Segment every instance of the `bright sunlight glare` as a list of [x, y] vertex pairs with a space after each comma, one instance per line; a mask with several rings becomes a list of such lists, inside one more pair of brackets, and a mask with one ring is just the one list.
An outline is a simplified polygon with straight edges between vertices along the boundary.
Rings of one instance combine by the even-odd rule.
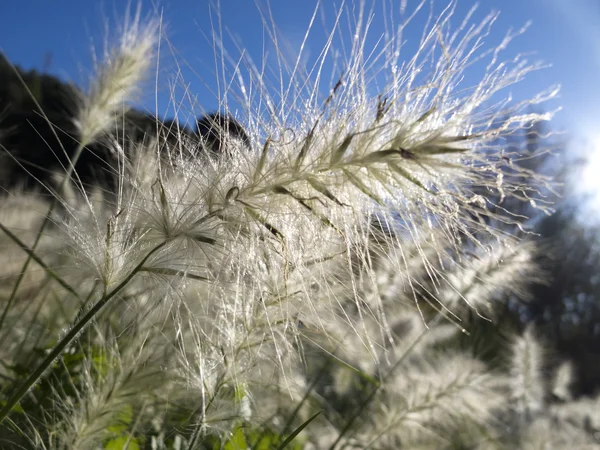
[[575, 180], [574, 185], [578, 187], [579, 192], [587, 198], [588, 206], [594, 213], [600, 213], [600, 135], [596, 135], [591, 138], [583, 155], [584, 163], [579, 180]]

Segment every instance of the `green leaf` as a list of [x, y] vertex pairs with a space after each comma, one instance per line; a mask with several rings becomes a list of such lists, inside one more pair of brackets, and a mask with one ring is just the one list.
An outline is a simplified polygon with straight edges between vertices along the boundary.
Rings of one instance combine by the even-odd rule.
[[114, 369], [114, 365], [107, 356], [105, 352], [99, 351], [95, 351], [92, 348], [92, 360], [94, 364], [94, 367], [101, 377], [105, 377], [109, 372], [109, 370]]
[[293, 441], [293, 440], [302, 430], [322, 413], [322, 411], [319, 411], [307, 420], [292, 432], [284, 441], [278, 448], [277, 450], [283, 450], [287, 445]]
[[273, 446], [277, 443], [278, 439], [272, 435], [268, 435], [261, 437], [259, 441], [254, 445], [253, 450], [270, 450], [275, 447]]
[[127, 431], [128, 427], [131, 422], [133, 418], [133, 410], [131, 405], [126, 405], [119, 414], [117, 420], [117, 422], [107, 428], [107, 432], [108, 431], [117, 436], [120, 436]]
[[104, 450], [125, 450], [123, 449], [132, 450], [140, 450], [140, 447], [138, 443], [137, 439], [126, 436], [120, 436], [109, 441], [103, 446]]
[[[24, 411], [21, 405], [17, 403], [12, 408], [12, 412], [22, 414], [24, 413]], [[0, 404], [0, 406], [4, 407], [6, 405], [6, 401], [1, 401]]]
[[223, 450], [246, 450], [248, 447], [247, 441], [242, 427], [238, 426], [234, 431], [231, 437], [228, 441], [223, 447]]

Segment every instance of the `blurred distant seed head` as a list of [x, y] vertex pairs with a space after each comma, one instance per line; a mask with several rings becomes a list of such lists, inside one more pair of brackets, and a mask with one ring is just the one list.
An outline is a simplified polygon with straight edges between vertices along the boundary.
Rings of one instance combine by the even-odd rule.
[[574, 373], [573, 365], [569, 360], [559, 365], [555, 373], [552, 388], [552, 395], [556, 398], [562, 401], [569, 401], [572, 399], [571, 386], [574, 381]]
[[529, 326], [522, 336], [515, 337], [512, 346], [512, 350], [510, 374], [510, 384], [512, 391], [512, 397], [514, 401], [514, 407], [527, 418], [533, 418], [537, 413], [541, 411], [545, 403], [545, 392], [543, 372], [543, 348], [536, 336], [533, 327]]

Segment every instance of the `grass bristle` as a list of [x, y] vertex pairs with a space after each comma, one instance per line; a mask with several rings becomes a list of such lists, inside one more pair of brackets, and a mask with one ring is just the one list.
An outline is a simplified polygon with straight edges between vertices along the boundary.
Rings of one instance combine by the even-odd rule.
[[[412, 59], [399, 59], [406, 23], [391, 23], [371, 48], [370, 10], [362, 1], [356, 10], [344, 4], [328, 43], [316, 59], [304, 67], [302, 51], [291, 64], [280, 56], [277, 71], [265, 73], [245, 53], [234, 59], [215, 29], [215, 50], [223, 67], [219, 105], [238, 104], [251, 139], [225, 138], [222, 154], [206, 151], [207, 143], [173, 129], [169, 139], [152, 135], [140, 143], [121, 142], [114, 134], [153, 66], [161, 27], [158, 18], [143, 18], [139, 8], [125, 23], [116, 46], [107, 48], [75, 118], [82, 142], [51, 201], [25, 194], [27, 208], [16, 194], [1, 198], [0, 221], [9, 232], [0, 235], [1, 255], [6, 272], [0, 289], [1, 419], [12, 444], [52, 449], [139, 448], [201, 448], [217, 442], [259, 448], [271, 429], [283, 434], [267, 443], [274, 448], [310, 419], [298, 442], [311, 442], [318, 447], [398, 448], [448, 444], [461, 426], [469, 443], [501, 435], [502, 411], [516, 409], [542, 430], [547, 424], [533, 421], [545, 406], [541, 369], [542, 351], [530, 330], [514, 340], [510, 380], [474, 356], [446, 348], [464, 329], [465, 310], [490, 319], [498, 294], [522, 296], [526, 279], [538, 274], [532, 260], [533, 244], [519, 241], [517, 232], [526, 219], [502, 208], [503, 201], [529, 202], [548, 212], [543, 194], [552, 188], [550, 180], [507, 161], [500, 139], [536, 121], [549, 119], [551, 114], [531, 113], [528, 106], [555, 95], [553, 90], [519, 103], [498, 100], [506, 89], [540, 66], [518, 59], [503, 61], [502, 52], [514, 34], [485, 51], [481, 45], [496, 17], [491, 14], [476, 26], [469, 26], [470, 15], [456, 30], [449, 28], [455, 2], [430, 23]], [[115, 193], [82, 185], [74, 166], [86, 146], [101, 139], [117, 157]], [[461, 83], [471, 61], [484, 61], [478, 84], [464, 90]], [[284, 54], [274, 26], [265, 25], [279, 56]], [[354, 32], [345, 40], [344, 20]], [[504, 395], [512, 389], [513, 405]]]

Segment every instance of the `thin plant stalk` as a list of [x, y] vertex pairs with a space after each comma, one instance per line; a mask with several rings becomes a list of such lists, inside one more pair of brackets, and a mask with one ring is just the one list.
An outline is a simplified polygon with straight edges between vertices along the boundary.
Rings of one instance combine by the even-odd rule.
[[[376, 385], [370, 393], [356, 410], [354, 414], [348, 420], [336, 439], [329, 448], [329, 450], [335, 450], [336, 447], [342, 439], [350, 430], [355, 422], [366, 407], [372, 401], [379, 389], [384, 384], [382, 383]], [[430, 327], [436, 325], [444, 315], [439, 314], [428, 323], [426, 328], [422, 331], [406, 349], [403, 354], [387, 372], [384, 376], [382, 381], [389, 377], [393, 372], [409, 355], [412, 349], [422, 340], [429, 330]]]
[[[93, 142], [104, 130], [107, 125], [107, 118], [114, 113], [116, 105], [124, 105], [124, 98], [120, 93], [129, 89], [135, 90], [139, 88], [138, 84], [144, 76], [153, 59], [153, 47], [156, 39], [155, 32], [157, 25], [156, 20], [150, 20], [142, 30], [138, 30], [140, 22], [141, 4], [139, 4], [132, 23], [126, 25], [132, 28], [124, 30], [122, 48], [116, 54], [112, 61], [108, 61], [106, 66], [102, 68], [90, 95], [79, 112], [79, 119], [81, 131], [81, 140], [75, 150], [73, 157], [69, 159], [69, 165], [58, 189], [58, 195], [54, 195], [49, 207], [26, 260], [14, 286], [6, 306], [0, 318], [0, 329], [1, 329], [32, 259], [32, 255], [36, 250], [39, 243], [63, 194], [75, 171], [75, 167], [87, 145]], [[62, 146], [51, 122], [30, 90], [25, 86], [36, 106], [48, 124], [58, 143]], [[19, 77], [22, 84], [26, 85], [23, 79]], [[100, 123], [93, 123], [96, 119]]]
[[100, 312], [119, 291], [123, 289], [140, 270], [148, 259], [155, 253], [168, 243], [165, 241], [156, 246], [145, 256], [125, 279], [112, 291], [100, 299], [71, 329], [56, 345], [48, 355], [23, 383], [15, 393], [9, 398], [4, 406], [0, 411], [0, 423], [6, 418], [13, 408], [22, 398], [42, 377], [44, 373], [62, 353], [76, 338], [84, 329]]

